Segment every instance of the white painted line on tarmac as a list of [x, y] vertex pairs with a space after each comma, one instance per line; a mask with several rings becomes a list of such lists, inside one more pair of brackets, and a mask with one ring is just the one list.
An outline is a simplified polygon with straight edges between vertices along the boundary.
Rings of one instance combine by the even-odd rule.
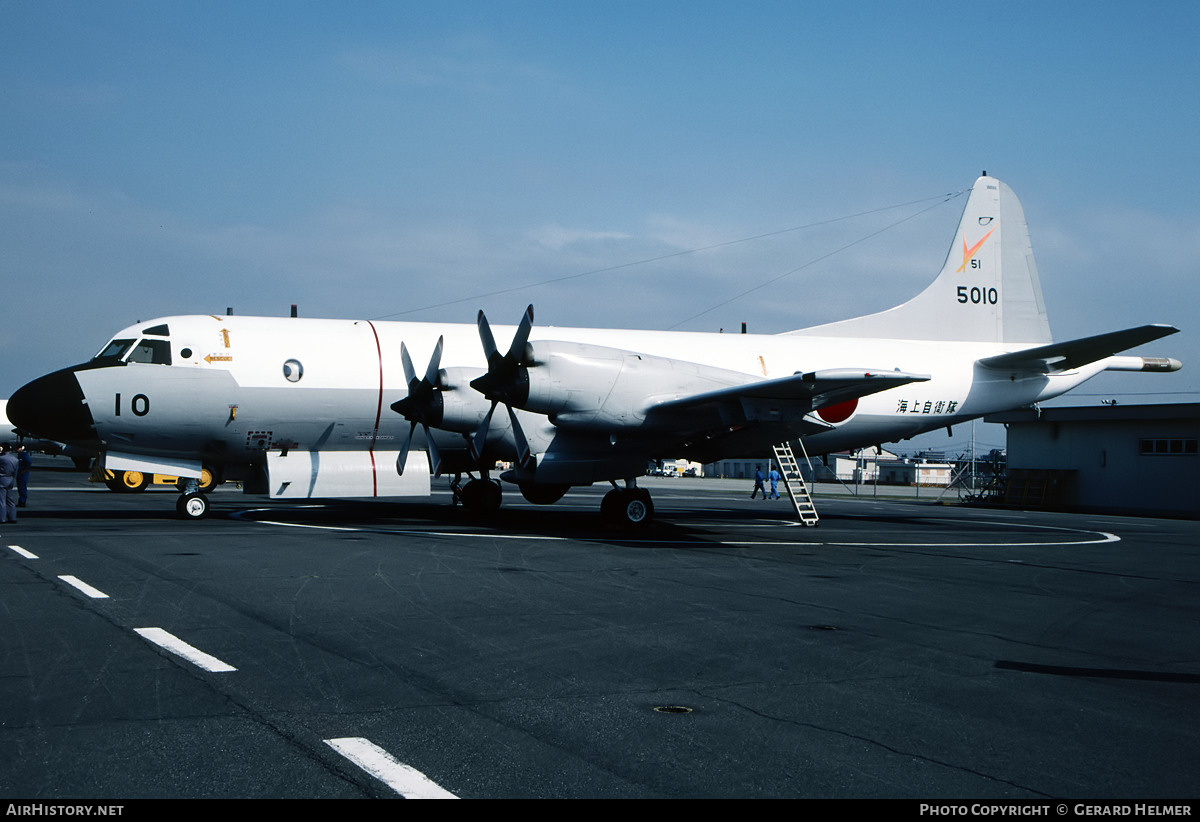
[[[1120, 542], [1121, 538], [1113, 533], [1060, 526], [1034, 525], [1018, 522], [946, 519], [942, 521], [992, 526], [1007, 529], [1037, 529], [1080, 535], [1084, 538], [1028, 541], [1002, 541], [956, 542], [952, 541], [924, 542], [906, 542], [898, 540], [863, 541], [831, 540], [768, 540], [734, 539], [714, 537], [708, 541], [643, 539], [617, 533], [606, 535], [625, 545], [721, 545], [747, 547], [812, 548], [824, 546], [898, 548], [1066, 547], [1092, 544]], [[548, 541], [588, 541], [587, 537], [576, 537], [497, 532], [484, 530], [458, 531], [431, 530], [297, 523], [264, 519], [253, 519], [250, 515], [267, 512], [273, 509], [252, 509], [231, 514], [233, 518], [261, 525], [341, 532], [374, 533], [399, 536], [450, 537], [461, 539]], [[762, 527], [801, 527], [800, 522], [767, 520], [752, 525]]]
[[8, 548], [27, 559], [38, 559], [38, 556], [16, 545], [9, 545]]
[[408, 799], [457, 799], [458, 797], [442, 788], [420, 772], [394, 758], [391, 754], [364, 738], [340, 738], [323, 740], [340, 754]]
[[150, 627], [135, 629], [135, 632], [152, 643], [157, 645], [170, 652], [179, 656], [205, 670], [212, 672], [232, 672], [238, 669], [218, 659], [195, 648], [161, 628]]
[[842, 541], [826, 543], [832, 546], [859, 547], [931, 548], [972, 548], [995, 547], [1003, 548], [1038, 547], [1065, 547], [1120, 542], [1121, 538], [1111, 533], [1097, 532], [1082, 532], [1099, 534], [1097, 538], [1065, 541], [1009, 542], [947, 542], [905, 543], [900, 542], [884, 543], [846, 542]]
[[83, 582], [76, 577], [71, 575], [59, 575], [59, 579], [74, 587], [86, 595], [92, 598], [109, 598], [108, 595], [89, 585]]
[[491, 539], [504, 539], [538, 541], [568, 541], [570, 537], [548, 535], [506, 534], [487, 531], [443, 531], [412, 529], [394, 529], [382, 527], [323, 525], [250, 518], [246, 515], [279, 509], [254, 509], [231, 513], [230, 518], [237, 519], [255, 524], [290, 528], [320, 530], [336, 532], [375, 533], [404, 536], [434, 536], [460, 538], [477, 537]]

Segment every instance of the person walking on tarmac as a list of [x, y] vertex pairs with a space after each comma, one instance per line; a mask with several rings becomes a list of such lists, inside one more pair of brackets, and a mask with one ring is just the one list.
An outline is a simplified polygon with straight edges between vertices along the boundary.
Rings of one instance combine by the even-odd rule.
[[751, 499], [754, 499], [757, 493], [761, 491], [763, 500], [767, 500], [767, 493], [764, 484], [764, 476], [761, 470], [761, 465], [756, 465], [754, 488], [751, 495]]
[[774, 499], [780, 499], [777, 489], [777, 486], [781, 476], [779, 472], [772, 463], [769, 473], [770, 491], [770, 497]]

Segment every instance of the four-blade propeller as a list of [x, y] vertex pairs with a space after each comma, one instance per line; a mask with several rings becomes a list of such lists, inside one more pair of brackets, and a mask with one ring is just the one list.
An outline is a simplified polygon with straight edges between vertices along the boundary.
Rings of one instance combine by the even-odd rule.
[[[522, 407], [529, 394], [528, 369], [532, 364], [528, 343], [533, 323], [533, 305], [528, 305], [506, 353], [500, 353], [483, 310], [478, 312], [477, 325], [487, 364], [486, 372], [471, 381], [469, 385], [491, 402], [474, 435], [467, 438], [471, 459], [481, 466], [494, 412], [503, 403], [508, 413], [517, 454], [517, 463], [522, 467], [530, 466], [532, 455], [527, 438], [518, 420], [515, 409]], [[401, 342], [401, 358], [409, 395], [389, 406], [411, 423], [409, 430], [401, 445], [396, 464], [397, 473], [403, 474], [413, 435], [418, 424], [424, 429], [432, 471], [435, 476], [440, 473], [441, 459], [430, 429], [440, 427], [443, 418], [445, 386], [440, 368], [444, 339], [439, 337], [424, 376], [418, 378], [405, 343]]]
[[418, 379], [406, 346], [401, 342], [401, 357], [409, 396], [392, 404], [390, 408], [411, 422], [408, 434], [402, 442], [396, 465], [397, 473], [402, 475], [405, 467], [413, 433], [419, 423], [424, 429], [432, 472], [435, 477], [440, 474], [441, 460], [429, 427], [436, 426], [442, 419], [443, 403], [439, 383], [443, 338], [439, 337], [424, 376]]
[[487, 372], [469, 384], [491, 401], [491, 406], [470, 443], [472, 458], [477, 462], [481, 461], [493, 414], [498, 404], [503, 403], [508, 411], [517, 450], [517, 463], [523, 467], [528, 465], [531, 457], [528, 441], [519, 423], [513, 407], [524, 402], [528, 395], [528, 366], [532, 364], [529, 360], [527, 346], [533, 320], [533, 306], [529, 305], [524, 313], [507, 353], [502, 355], [498, 349], [483, 310], [478, 312], [477, 323], [481, 341], [487, 361]]

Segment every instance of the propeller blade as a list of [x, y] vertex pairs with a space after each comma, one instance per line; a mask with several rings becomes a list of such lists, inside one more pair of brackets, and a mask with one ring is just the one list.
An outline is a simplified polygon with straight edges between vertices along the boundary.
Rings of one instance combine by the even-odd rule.
[[398, 475], [402, 476], [406, 465], [408, 455], [410, 448], [412, 436], [416, 426], [414, 421], [410, 426], [408, 433], [401, 444], [399, 453], [396, 462], [396, 470]]
[[484, 350], [485, 356], [490, 368], [494, 358], [499, 353], [484, 312], [480, 310], [477, 316], [477, 324], [482, 345]]
[[401, 346], [401, 357], [405, 378], [406, 384], [409, 388], [410, 395], [413, 388], [413, 384], [416, 380], [415, 371], [409, 354], [406, 346], [402, 341]]
[[518, 455], [518, 464], [522, 467], [526, 467], [530, 461], [531, 455], [527, 439], [520, 425], [515, 412], [510, 406], [506, 406], [508, 411], [512, 427]]
[[[437, 386], [439, 381], [440, 361], [442, 356], [444, 337], [440, 336], [432, 354], [425, 376], [425, 381], [431, 386]], [[402, 345], [402, 355], [403, 353], [403, 343]]]
[[498, 403], [497, 401], [493, 401], [489, 410], [483, 419], [475, 435], [470, 442], [470, 448], [472, 459], [477, 463], [481, 461], [483, 449], [486, 443], [486, 440], [492, 417]]
[[440, 476], [441, 472], [441, 458], [432, 435], [428, 426], [424, 426], [427, 443], [427, 451], [430, 462], [431, 474], [435, 477]]
[[524, 361], [525, 349], [531, 331], [533, 320], [533, 305], [530, 304], [523, 315], [508, 352], [507, 358], [512, 366]]

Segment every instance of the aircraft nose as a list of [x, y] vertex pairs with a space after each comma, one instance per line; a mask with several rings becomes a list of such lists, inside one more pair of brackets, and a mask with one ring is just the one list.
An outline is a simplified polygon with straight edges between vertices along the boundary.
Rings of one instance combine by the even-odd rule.
[[17, 390], [10, 398], [7, 405], [7, 414], [12, 425], [24, 433], [59, 442], [80, 442], [94, 440], [96, 436], [93, 419], [73, 369], [64, 369], [36, 379]]

